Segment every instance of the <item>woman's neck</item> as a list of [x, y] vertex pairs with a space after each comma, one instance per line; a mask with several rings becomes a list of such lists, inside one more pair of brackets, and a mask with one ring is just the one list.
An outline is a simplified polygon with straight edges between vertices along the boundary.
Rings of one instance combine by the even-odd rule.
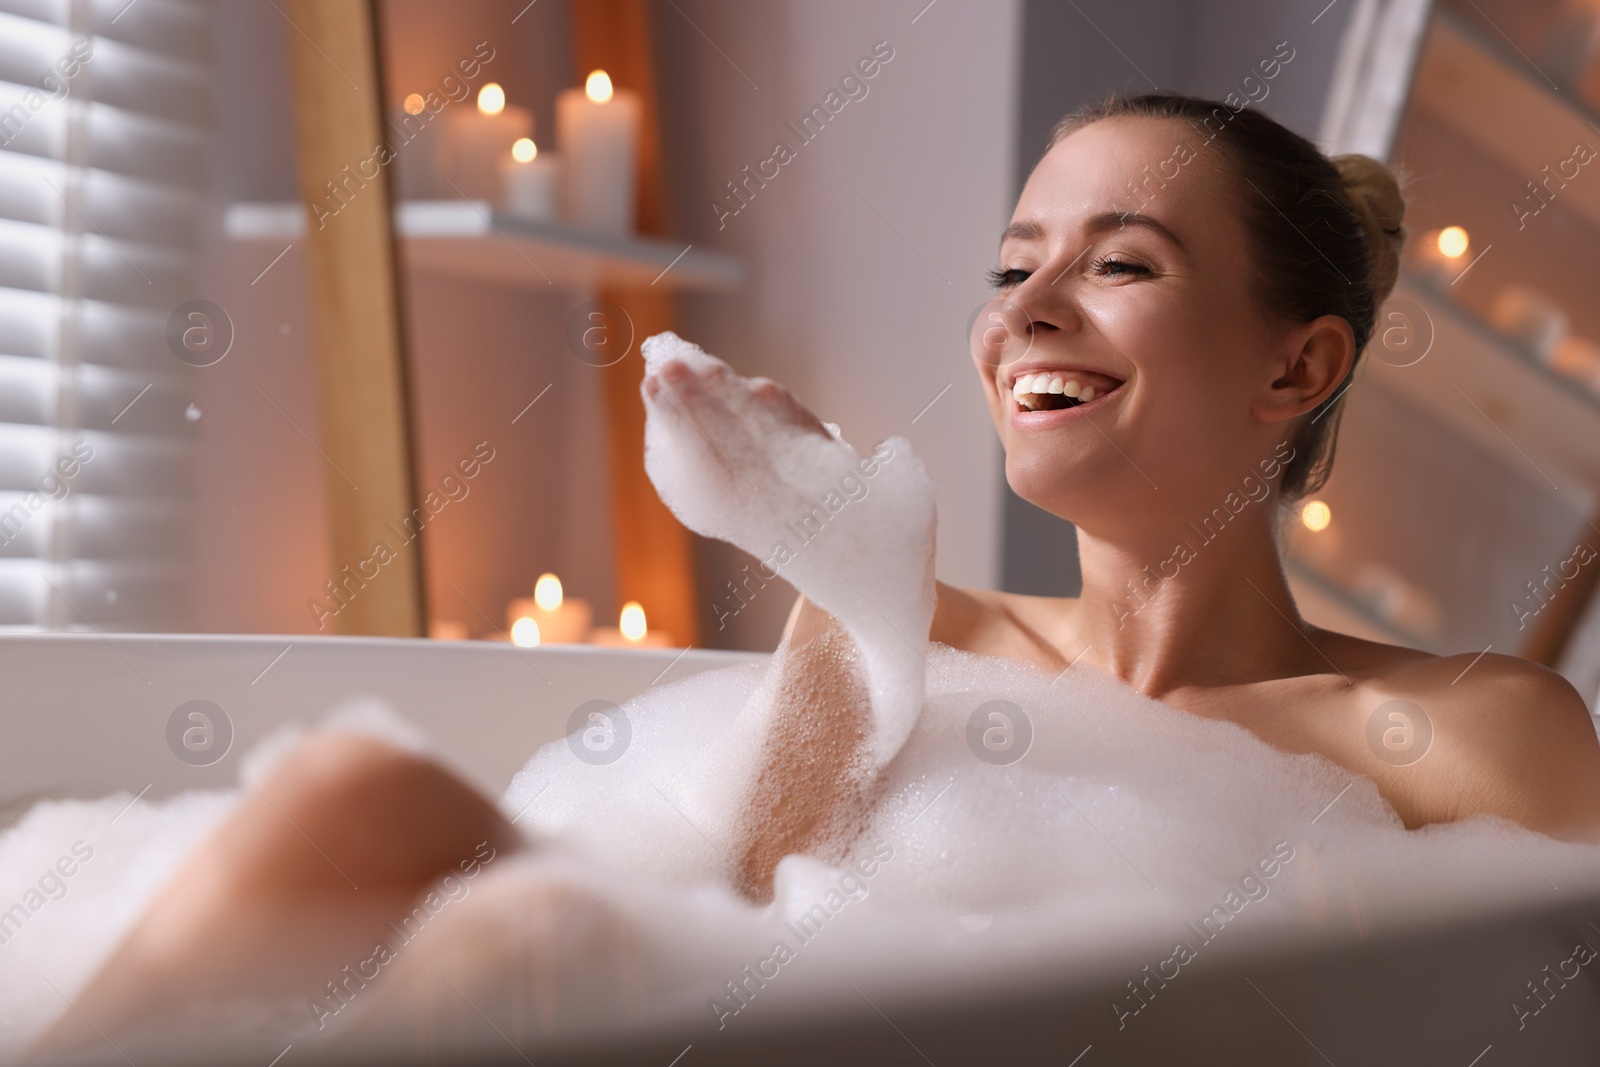
[[1191, 686], [1221, 686], [1327, 668], [1297, 610], [1284, 575], [1272, 527], [1274, 499], [1255, 503], [1223, 525], [1187, 526], [1160, 538], [1108, 539], [1077, 531], [1084, 588], [1074, 611], [1074, 626], [1084, 658], [1154, 698]]

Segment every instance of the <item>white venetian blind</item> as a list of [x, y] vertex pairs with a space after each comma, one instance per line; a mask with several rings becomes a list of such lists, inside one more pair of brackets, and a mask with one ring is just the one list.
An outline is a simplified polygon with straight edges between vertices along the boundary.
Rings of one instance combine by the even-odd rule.
[[167, 348], [167, 321], [174, 309], [192, 298], [207, 170], [205, 152], [211, 117], [208, 5], [189, 0], [0, 0], [0, 628], [176, 629], [186, 624], [189, 541], [187, 367]]

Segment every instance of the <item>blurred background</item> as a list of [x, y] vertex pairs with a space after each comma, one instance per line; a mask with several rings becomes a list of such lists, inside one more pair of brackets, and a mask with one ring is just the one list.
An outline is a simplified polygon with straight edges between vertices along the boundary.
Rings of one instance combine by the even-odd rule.
[[0, 0], [0, 627], [410, 636], [771, 649], [794, 593], [736, 550], [686, 533], [659, 504], [642, 472], [639, 341], [670, 327], [747, 373], [777, 377], [861, 448], [896, 433], [909, 437], [940, 486], [939, 575], [956, 585], [1071, 596], [1079, 580], [1070, 527], [1010, 494], [965, 341], [1015, 197], [1059, 116], [1110, 91], [1162, 89], [1250, 101], [1331, 151], [1366, 151], [1397, 166], [1409, 195], [1409, 258], [1347, 405], [1333, 479], [1287, 526], [1292, 584], [1308, 618], [1346, 631], [1434, 650], [1515, 652], [1561, 668], [1594, 703], [1599, 687], [1600, 306], [1600, 124], [1600, 3], [1595, 0], [1076, 0], [231, 0]]

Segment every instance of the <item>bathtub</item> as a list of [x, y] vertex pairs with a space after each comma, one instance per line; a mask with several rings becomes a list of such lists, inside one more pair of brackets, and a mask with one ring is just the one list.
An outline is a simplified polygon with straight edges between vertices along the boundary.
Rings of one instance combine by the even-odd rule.
[[[621, 1032], [571, 1047], [515, 1048], [492, 1023], [429, 1052], [335, 1046], [318, 1050], [208, 1049], [165, 1061], [265, 1065], [278, 1053], [283, 1067], [312, 1063], [619, 1064], [695, 1067], [711, 1064], [1050, 1064], [1061, 1067], [1178, 1062], [1189, 1064], [1446, 1064], [1481, 1067], [1509, 1064], [1592, 1064], [1600, 1059], [1600, 960], [1583, 968], [1521, 1029], [1511, 1003], [1584, 940], [1600, 949], [1600, 900], [1571, 894], [1556, 903], [1507, 899], [1468, 914], [1421, 911], [1403, 933], [1353, 939], [1237, 930], [1121, 1027], [1112, 1005], [1158, 946], [1153, 941], [1054, 961], [1046, 971], [981, 984], [946, 975], [938, 990], [864, 996], [847, 987], [825, 1008], [776, 1013], [720, 1032], [708, 1020], [654, 1033]], [[593, 699], [616, 701], [698, 671], [759, 660], [755, 654], [557, 647], [523, 650], [496, 643], [254, 636], [30, 635], [0, 637], [0, 668], [6, 683], [0, 783], [12, 811], [40, 795], [99, 796], [119, 789], [158, 798], [187, 789], [234, 786], [241, 755], [279, 724], [312, 723], [341, 698], [376, 694], [429, 733], [439, 757], [490, 796], [498, 796], [535, 748], [565, 735], [574, 708]], [[233, 736], [219, 759], [177, 756], [170, 740], [173, 712], [196, 699], [219, 708]], [[73, 1063], [127, 1063], [109, 1047]]]

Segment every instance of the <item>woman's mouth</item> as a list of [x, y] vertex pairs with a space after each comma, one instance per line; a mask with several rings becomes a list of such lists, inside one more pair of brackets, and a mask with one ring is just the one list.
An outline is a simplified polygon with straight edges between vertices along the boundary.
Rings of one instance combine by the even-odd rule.
[[1058, 371], [1025, 372], [1016, 375], [1012, 384], [1013, 413], [1017, 414], [1071, 409], [1090, 403], [1113, 392], [1124, 383], [1120, 380], [1094, 372], [1072, 370]]

